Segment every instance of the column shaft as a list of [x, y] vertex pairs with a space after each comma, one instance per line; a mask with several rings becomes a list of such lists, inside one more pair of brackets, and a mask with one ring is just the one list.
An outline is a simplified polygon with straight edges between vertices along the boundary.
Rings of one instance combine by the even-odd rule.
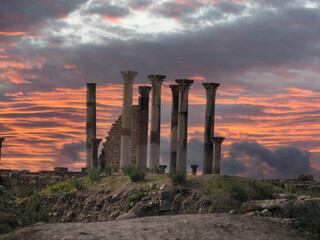
[[156, 169], [154, 168], [159, 166], [160, 150], [160, 132], [161, 110], [161, 86], [166, 76], [162, 75], [149, 75], [148, 78], [150, 79], [152, 86], [152, 96], [151, 117], [151, 121], [150, 140], [149, 163], [148, 163], [150, 171]]
[[92, 139], [92, 153], [91, 151], [92, 158], [91, 156], [92, 160], [91, 167], [93, 168], [97, 168], [98, 166], [98, 151], [99, 145], [102, 140], [103, 139]]
[[221, 137], [214, 137], [212, 138], [215, 143], [214, 154], [214, 166], [213, 173], [216, 174], [220, 174], [221, 158], [221, 148], [222, 142], [223, 142], [225, 138]]
[[121, 73], [124, 81], [123, 96], [123, 108], [122, 117], [121, 140], [121, 145], [120, 164], [120, 168], [124, 167], [125, 166], [130, 165], [131, 161], [131, 157], [132, 135], [132, 107], [133, 87], [133, 83], [134, 79], [138, 72], [124, 71], [122, 72]]
[[139, 110], [137, 120], [137, 133], [136, 137], [137, 137], [136, 159], [136, 167], [143, 170], [146, 170], [147, 166], [147, 153], [148, 131], [148, 127], [149, 105], [149, 95], [152, 88], [148, 86], [139, 86], [139, 94], [141, 95], [139, 98]]
[[220, 84], [216, 83], [203, 83], [204, 88], [205, 86], [206, 92], [206, 104], [205, 121], [204, 142], [203, 163], [203, 174], [212, 174], [213, 166], [213, 142], [212, 138], [214, 135], [214, 131], [215, 109], [215, 101], [216, 91]]
[[177, 144], [178, 124], [178, 118], [179, 98], [179, 90], [178, 85], [168, 85], [171, 89], [172, 93], [172, 102], [171, 121], [171, 130], [170, 149], [170, 172], [172, 172], [176, 171], [177, 151]]
[[193, 82], [193, 80], [182, 79], [180, 80], [175, 80], [178, 84], [179, 88], [179, 97], [178, 118], [178, 130], [177, 151], [177, 159], [176, 170], [179, 171], [186, 171], [187, 161], [187, 149], [188, 117], [188, 97], [189, 89], [191, 85]]
[[2, 143], [5, 139], [6, 138], [0, 138], [0, 164], [1, 162], [1, 153]]
[[87, 109], [87, 113], [86, 132], [86, 168], [90, 168], [92, 163], [92, 153], [91, 155], [92, 149], [92, 139], [96, 139], [96, 84], [94, 83], [87, 83], [87, 101], [86, 105]]

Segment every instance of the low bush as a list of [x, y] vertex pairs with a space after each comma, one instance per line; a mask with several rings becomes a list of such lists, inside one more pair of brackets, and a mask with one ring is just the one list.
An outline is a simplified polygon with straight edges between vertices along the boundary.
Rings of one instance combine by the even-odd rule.
[[229, 185], [229, 190], [232, 198], [239, 200], [240, 202], [244, 202], [247, 201], [248, 197], [247, 190], [240, 184], [234, 181], [231, 181]]
[[186, 178], [187, 175], [185, 171], [173, 171], [175, 172], [171, 172], [170, 171], [169, 176], [171, 183], [176, 184], [178, 184], [183, 182], [187, 179]]
[[101, 175], [101, 170], [97, 168], [90, 168], [88, 171], [88, 175], [90, 180], [93, 182], [99, 182], [101, 180], [100, 173]]
[[83, 180], [81, 179], [76, 178], [71, 180], [72, 184], [76, 189], [80, 191], [81, 190], [85, 188], [85, 184]]
[[47, 219], [47, 211], [46, 209], [39, 206], [38, 200], [38, 196], [32, 195], [34, 196], [28, 197], [30, 198], [26, 200], [25, 205], [25, 214], [27, 218], [29, 224], [34, 224], [41, 221], [46, 221]]
[[132, 165], [127, 165], [122, 168], [123, 173], [127, 176], [129, 176], [132, 182], [136, 182], [139, 181], [144, 180], [145, 176], [145, 171], [141, 170], [137, 168]]

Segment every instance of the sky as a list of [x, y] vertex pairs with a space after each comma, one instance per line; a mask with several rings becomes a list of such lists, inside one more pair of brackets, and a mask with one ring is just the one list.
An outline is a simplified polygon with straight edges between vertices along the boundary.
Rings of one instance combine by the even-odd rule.
[[201, 172], [203, 146], [205, 105], [206, 97], [202, 82], [220, 82], [216, 98], [215, 135], [227, 138], [222, 146], [222, 173], [257, 178], [287, 178], [302, 174], [320, 175], [320, 4], [317, 0], [116, 0], [29, 0], [27, 4], [24, 0], [0, 0], [0, 136], [4, 138], [0, 168], [39, 170], [63, 166], [75, 171], [85, 166], [85, 160], [86, 82], [97, 82], [97, 138], [105, 138], [112, 124], [122, 112], [122, 80], [120, 71], [138, 71], [134, 84], [133, 104], [137, 104], [138, 94], [137, 90], [139, 85], [150, 85], [147, 75], [152, 74], [167, 75], [162, 87], [161, 144], [161, 163], [169, 164], [171, 97], [169, 85], [182, 78], [195, 80], [189, 96], [188, 165], [198, 164]]

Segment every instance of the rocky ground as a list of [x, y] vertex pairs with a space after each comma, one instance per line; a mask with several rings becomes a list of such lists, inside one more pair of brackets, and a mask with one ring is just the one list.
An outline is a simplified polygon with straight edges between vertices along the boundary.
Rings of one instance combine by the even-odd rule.
[[[218, 234], [216, 239], [229, 239], [235, 236], [247, 236], [247, 239], [272, 239], [270, 229], [279, 235], [275, 239], [291, 239], [287, 230], [274, 226], [278, 224], [304, 234], [316, 236], [317, 232], [309, 232], [309, 227], [303, 217], [319, 227], [315, 231], [320, 231], [320, 200], [319, 183], [310, 179], [303, 181], [290, 181], [290, 185], [282, 181], [261, 181], [236, 177], [214, 175], [194, 176], [188, 176], [187, 181], [176, 185], [172, 184], [167, 176], [156, 174], [147, 174], [146, 180], [132, 183], [128, 177], [119, 175], [105, 176], [99, 180], [92, 181], [87, 177], [81, 178], [82, 184], [77, 181], [69, 181], [57, 184], [39, 192], [35, 192], [26, 196], [17, 194], [10, 197], [4, 197], [10, 191], [3, 189], [0, 208], [0, 232], [5, 233], [14, 229], [28, 226], [37, 222], [69, 223], [48, 225], [39, 224], [5, 236], [12, 239], [39, 239], [43, 238], [62, 239], [72, 239], [72, 233], [79, 239], [99, 239], [99, 236], [119, 235], [125, 239], [136, 234], [139, 239], [148, 238], [148, 233], [152, 236], [168, 238], [167, 233], [174, 239], [186, 239], [180, 234], [189, 233], [185, 236], [196, 236], [203, 239], [214, 234], [225, 233], [228, 238], [221, 238]], [[124, 229], [120, 226], [135, 224], [138, 232]], [[55, 237], [54, 232], [66, 234]], [[31, 238], [22, 238], [31, 234], [36, 234]], [[95, 228], [108, 230], [94, 232]], [[255, 235], [262, 238], [248, 238]], [[148, 225], [147, 229], [142, 227]], [[158, 216], [154, 218], [148, 216]]]
[[31, 227], [22, 229], [14, 233], [3, 236], [0, 239], [14, 240], [33, 239], [45, 240], [50, 239], [66, 239], [93, 239], [97, 240], [102, 239], [199, 239], [216, 239], [261, 240], [280, 239], [282, 240], [305, 239], [294, 234], [294, 233], [275, 224], [270, 221], [258, 217], [235, 214], [206, 214], [198, 215], [184, 215], [147, 217], [134, 219], [110, 221], [108, 222], [49, 224], [39, 223]]

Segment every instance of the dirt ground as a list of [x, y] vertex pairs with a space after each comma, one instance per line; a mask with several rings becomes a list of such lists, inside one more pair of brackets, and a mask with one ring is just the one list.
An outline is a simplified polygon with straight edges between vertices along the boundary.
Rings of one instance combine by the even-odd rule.
[[234, 214], [205, 214], [201, 215], [185, 215], [148, 217], [104, 222], [80, 223], [63, 223], [51, 224], [39, 223], [30, 227], [22, 229], [10, 234], [1, 236], [0, 239], [27, 239], [37, 239], [52, 240], [57, 239], [62, 240], [81, 239], [86, 240], [93, 239], [97, 240], [104, 239], [172, 239], [176, 240], [181, 239], [211, 239], [222, 240], [226, 239], [253, 240], [277, 240], [306, 239], [297, 236], [292, 232], [271, 222], [266, 219], [257, 217]]

